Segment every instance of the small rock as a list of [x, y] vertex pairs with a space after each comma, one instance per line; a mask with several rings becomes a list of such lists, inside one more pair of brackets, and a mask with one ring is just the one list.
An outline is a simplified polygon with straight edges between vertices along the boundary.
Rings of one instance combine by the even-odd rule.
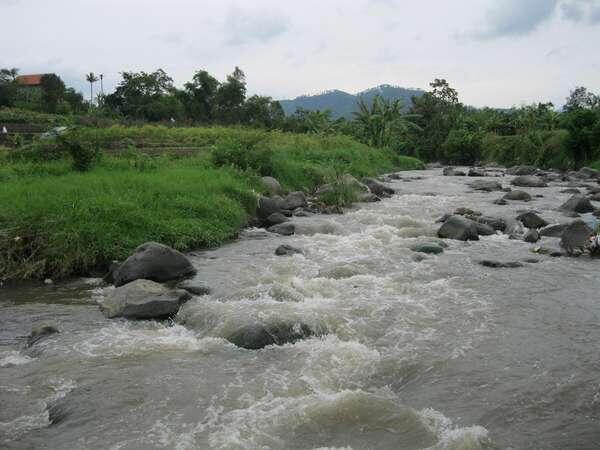
[[211, 294], [211, 289], [209, 287], [198, 281], [192, 280], [186, 280], [177, 284], [176, 288], [184, 290], [195, 296], [202, 296]]
[[486, 225], [490, 227], [494, 230], [505, 232], [507, 225], [504, 219], [488, 216], [482, 216], [480, 217], [474, 218], [475, 221]]
[[595, 211], [595, 209], [590, 202], [591, 201], [581, 194], [574, 194], [568, 201], [563, 204], [560, 208], [563, 212], [580, 213], [586, 213]]
[[418, 253], [433, 254], [439, 254], [443, 253], [444, 249], [439, 245], [436, 243], [424, 243], [422, 244], [418, 244], [411, 247], [411, 250]]
[[529, 211], [521, 214], [517, 216], [517, 220], [521, 222], [526, 228], [535, 229], [539, 229], [549, 224], [543, 219], [533, 212]]
[[390, 196], [394, 194], [395, 190], [391, 188], [384, 185], [373, 178], [368, 178], [366, 177], [362, 179], [362, 183], [366, 185], [370, 190], [374, 194], [380, 197], [384, 196]]
[[295, 232], [295, 225], [292, 223], [287, 222], [285, 223], [281, 223], [267, 228], [267, 231], [285, 236], [290, 236], [294, 234]]
[[295, 191], [297, 192], [292, 192], [288, 194], [284, 200], [284, 205], [283, 209], [289, 210], [293, 210], [297, 208], [306, 207], [308, 206], [308, 202], [304, 193], [300, 191]]
[[468, 208], [462, 207], [460, 207], [455, 210], [454, 215], [469, 216], [482, 216], [482, 212], [472, 210]]
[[280, 196], [267, 197], [263, 196], [259, 196], [258, 200], [257, 209], [256, 213], [259, 218], [263, 220], [270, 216], [271, 214], [275, 213], [280, 212], [285, 209], [284, 201]]
[[523, 239], [526, 242], [531, 243], [535, 243], [539, 241], [540, 239], [540, 235], [538, 231], [534, 229], [529, 229], [531, 230], [528, 230]]
[[589, 237], [593, 234], [593, 230], [584, 222], [581, 220], [575, 220], [565, 229], [562, 235], [560, 244], [562, 248], [566, 250], [567, 254], [572, 255], [583, 251], [588, 243]]
[[506, 173], [510, 175], [524, 176], [525, 175], [535, 175], [538, 171], [537, 167], [525, 165], [521, 165], [519, 166], [515, 166], [508, 169]]
[[498, 181], [490, 180], [476, 180], [469, 184], [472, 189], [476, 190], [489, 192], [498, 191], [502, 191], [503, 187]]
[[283, 244], [285, 245], [280, 245], [275, 251], [275, 255], [280, 256], [291, 256], [295, 254], [303, 254], [303, 252], [301, 249], [288, 245]]
[[570, 188], [560, 191], [560, 193], [569, 194], [580, 194], [581, 192], [579, 189], [575, 188]]
[[498, 199], [493, 201], [494, 204], [499, 205], [507, 205], [507, 201], [502, 198], [500, 198]]
[[31, 332], [27, 339], [26, 344], [26, 348], [29, 348], [39, 341], [53, 334], [56, 334], [60, 332], [56, 326], [44, 324], [40, 325], [34, 327]]
[[252, 350], [256, 350], [264, 348], [271, 345], [282, 345], [296, 342], [314, 336], [319, 336], [323, 334], [322, 331], [315, 331], [306, 324], [281, 321], [268, 324], [254, 324], [245, 326], [230, 335], [226, 340], [241, 348]]
[[486, 174], [485, 170], [478, 168], [470, 168], [467, 174], [470, 177], [484, 177], [487, 175]]
[[479, 235], [477, 225], [473, 221], [457, 215], [453, 215], [442, 225], [438, 232], [438, 236], [441, 238], [445, 238], [465, 241], [472, 240], [479, 240]]
[[539, 232], [540, 236], [549, 237], [561, 237], [564, 231], [570, 224], [555, 224], [549, 225], [540, 229]]
[[535, 187], [539, 188], [543, 187], [547, 187], [547, 183], [541, 178], [536, 176], [519, 176], [512, 180], [511, 184], [515, 186], [524, 187]]
[[261, 178], [261, 181], [267, 190], [269, 194], [274, 195], [278, 194], [277, 195], [282, 193], [282, 188], [280, 184], [276, 179], [272, 177], [267, 176]]
[[289, 221], [289, 220], [286, 216], [279, 212], [269, 215], [265, 221], [268, 226], [270, 226], [284, 223]]
[[504, 262], [489, 260], [481, 260], [483, 261], [479, 261], [479, 264], [485, 267], [494, 268], [516, 268], [523, 267], [523, 264], [520, 262]]
[[503, 199], [507, 200], [528, 202], [532, 199], [531, 195], [526, 192], [519, 190], [513, 190], [504, 195]]

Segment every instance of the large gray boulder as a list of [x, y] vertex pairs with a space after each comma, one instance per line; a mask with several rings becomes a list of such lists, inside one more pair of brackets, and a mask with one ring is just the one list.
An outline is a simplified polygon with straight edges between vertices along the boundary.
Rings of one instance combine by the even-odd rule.
[[496, 234], [496, 233], [495, 229], [491, 227], [491, 226], [484, 223], [474, 221], [474, 222], [476, 226], [478, 235], [481, 236], [490, 236]]
[[584, 248], [588, 243], [589, 237], [593, 234], [593, 230], [584, 222], [581, 220], [575, 220], [565, 229], [562, 235], [560, 244], [562, 248], [566, 250], [567, 254], [573, 254], [582, 253]]
[[117, 287], [138, 279], [145, 279], [161, 282], [163, 282], [182, 278], [193, 275], [197, 272], [188, 258], [180, 252], [160, 243], [152, 242], [148, 242], [137, 247], [132, 255], [124, 261], [114, 274], [115, 284]]
[[362, 179], [362, 183], [366, 185], [372, 193], [380, 197], [385, 196], [390, 196], [394, 194], [395, 190], [381, 183], [377, 179], [371, 178], [366, 177]]
[[547, 237], [561, 237], [566, 228], [570, 225], [567, 223], [562, 224], [554, 224], [543, 227], [539, 231], [540, 236]]
[[284, 215], [281, 213], [277, 212], [268, 216], [266, 220], [265, 221], [268, 226], [276, 225], [279, 224], [284, 223], [289, 221], [289, 219]]
[[504, 232], [506, 228], [506, 222], [504, 219], [495, 217], [487, 216], [482, 216], [475, 219], [473, 219], [477, 222], [488, 226], [495, 230], [499, 231]]
[[306, 324], [287, 321], [278, 321], [265, 324], [253, 324], [244, 326], [227, 337], [228, 341], [239, 347], [250, 350], [257, 350], [272, 345], [282, 345], [296, 342], [303, 339], [324, 334], [320, 331], [315, 331]]
[[547, 183], [541, 178], [536, 176], [519, 176], [512, 180], [511, 184], [515, 186], [524, 187], [536, 187], [538, 188], [547, 187]]
[[592, 205], [589, 199], [584, 196], [580, 194], [575, 194], [566, 202], [559, 208], [564, 212], [577, 213], [586, 213], [595, 211], [595, 209]]
[[278, 196], [268, 197], [263, 196], [259, 196], [258, 201], [256, 213], [259, 219], [265, 220], [272, 214], [280, 212], [286, 209], [284, 199]]
[[41, 340], [51, 335], [56, 334], [60, 332], [58, 328], [52, 325], [44, 324], [33, 327], [31, 332], [27, 339], [25, 346], [27, 348], [29, 348]]
[[518, 190], [514, 190], [509, 192], [504, 195], [503, 199], [507, 200], [516, 201], [521, 201], [528, 202], [532, 199], [531, 195], [524, 191]]
[[492, 180], [487, 180], [479, 179], [481, 180], [476, 180], [469, 184], [469, 188], [470, 187], [475, 190], [490, 192], [497, 191], [502, 191], [503, 189], [502, 185], [498, 181]]
[[438, 231], [438, 235], [440, 238], [444, 238], [464, 241], [473, 240], [479, 240], [479, 235], [476, 223], [466, 218], [457, 215], [453, 215], [447, 219]]
[[531, 211], [528, 211], [517, 216], [517, 220], [521, 222], [526, 228], [533, 229], [538, 229], [546, 226], [549, 224], [545, 220], [540, 217], [535, 213]]
[[582, 167], [575, 175], [576, 177], [582, 179], [600, 179], [600, 171], [587, 167]]
[[129, 319], [160, 319], [174, 316], [178, 311], [180, 306], [190, 298], [190, 294], [184, 290], [177, 290], [169, 289], [153, 281], [147, 280], [139, 279], [117, 288], [109, 294], [100, 305], [100, 309], [106, 317], [111, 318], [123, 317]]
[[282, 188], [279, 182], [274, 178], [269, 176], [261, 177], [261, 181], [264, 186], [267, 190], [268, 193], [272, 195], [278, 195], [282, 193]]
[[287, 195], [283, 202], [284, 209], [289, 210], [293, 210], [297, 208], [306, 207], [308, 206], [306, 195], [301, 191], [295, 191], [297, 192], [292, 192]]

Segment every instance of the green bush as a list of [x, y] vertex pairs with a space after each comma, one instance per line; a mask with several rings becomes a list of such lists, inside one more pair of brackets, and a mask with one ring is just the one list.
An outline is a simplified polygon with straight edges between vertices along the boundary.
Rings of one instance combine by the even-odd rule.
[[444, 162], [451, 164], [464, 165], [472, 165], [481, 160], [482, 154], [482, 137], [480, 133], [464, 129], [452, 129], [442, 146], [442, 153]]

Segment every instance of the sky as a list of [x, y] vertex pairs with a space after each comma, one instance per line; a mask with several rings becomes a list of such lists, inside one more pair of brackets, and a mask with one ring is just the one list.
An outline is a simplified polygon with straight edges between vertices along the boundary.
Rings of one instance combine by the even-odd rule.
[[382, 84], [389, 84], [427, 89], [433, 78], [444, 78], [457, 89], [463, 103], [476, 106], [508, 107], [548, 100], [560, 106], [573, 87], [581, 85], [600, 94], [600, 0], [198, 0], [0, 0], [0, 67], [17, 67], [24, 73], [57, 73], [70, 85], [86, 92], [85, 72], [104, 73], [106, 92], [118, 83], [122, 71], [152, 71], [162, 67], [180, 87], [199, 69], [205, 69], [221, 80], [238, 65], [246, 73], [249, 93], [265, 95], [280, 99], [338, 89], [353, 93]]

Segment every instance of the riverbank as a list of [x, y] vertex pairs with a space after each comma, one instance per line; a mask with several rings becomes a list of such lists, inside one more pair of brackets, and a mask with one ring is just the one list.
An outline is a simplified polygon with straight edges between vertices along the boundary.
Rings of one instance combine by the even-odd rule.
[[237, 128], [171, 128], [146, 126], [137, 128], [117, 127], [81, 130], [78, 138], [97, 144], [101, 150], [100, 158], [88, 172], [74, 172], [70, 158], [51, 142], [23, 150], [18, 154], [6, 151], [0, 152], [0, 275], [1, 281], [68, 277], [106, 269], [112, 260], [122, 260], [143, 242], [154, 240], [182, 251], [214, 247], [233, 239], [255, 214], [257, 195], [268, 190], [260, 181], [260, 176], [274, 176], [286, 191], [314, 192], [317, 187], [334, 181], [343, 174], [361, 177], [397, 170], [422, 168], [422, 163], [414, 158], [402, 157], [388, 151], [372, 149], [347, 137], [298, 135]]

